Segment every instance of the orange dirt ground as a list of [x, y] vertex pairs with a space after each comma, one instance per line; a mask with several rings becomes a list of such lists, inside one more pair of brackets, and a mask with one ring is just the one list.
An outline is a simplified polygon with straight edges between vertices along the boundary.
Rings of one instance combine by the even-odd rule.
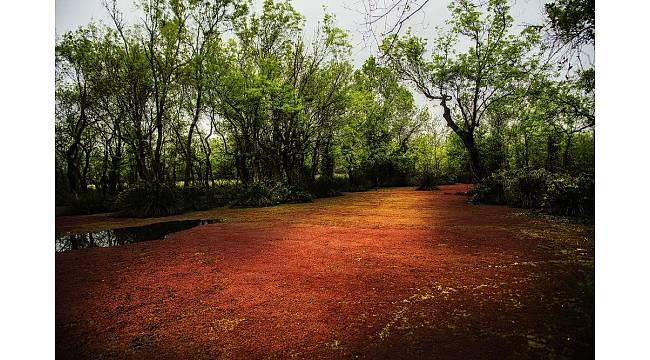
[[[523, 210], [506, 207], [467, 204], [467, 197], [451, 194], [468, 189], [466, 185], [453, 185], [434, 192], [419, 192], [409, 188], [383, 189], [301, 204], [258, 209], [219, 209], [176, 216], [167, 219], [226, 218], [226, 223], [205, 225], [170, 235], [165, 239], [118, 247], [85, 249], [56, 254], [56, 356], [62, 359], [161, 359], [268, 358], [467, 359], [576, 358], [593, 357], [593, 294], [586, 284], [593, 280], [594, 266], [593, 227], [549, 219]], [[56, 218], [57, 233], [97, 230], [150, 223], [161, 219], [117, 219], [102, 215]]]

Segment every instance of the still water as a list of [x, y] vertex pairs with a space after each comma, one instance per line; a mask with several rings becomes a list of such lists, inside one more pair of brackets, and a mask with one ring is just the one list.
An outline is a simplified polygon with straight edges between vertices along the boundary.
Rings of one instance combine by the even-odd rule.
[[56, 247], [57, 252], [96, 247], [109, 247], [160, 239], [164, 239], [168, 234], [192, 228], [201, 225], [224, 222], [223, 219], [210, 219], [206, 220], [195, 220], [173, 221], [158, 223], [142, 226], [121, 228], [102, 231], [68, 235], [56, 236]]

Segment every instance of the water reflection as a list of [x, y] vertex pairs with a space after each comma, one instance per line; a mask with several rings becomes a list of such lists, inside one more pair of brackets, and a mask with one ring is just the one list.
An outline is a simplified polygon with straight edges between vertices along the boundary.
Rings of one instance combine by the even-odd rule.
[[56, 251], [59, 252], [85, 248], [100, 247], [109, 247], [122, 245], [151, 240], [162, 239], [168, 234], [184, 230], [201, 225], [223, 222], [223, 219], [209, 219], [207, 220], [193, 220], [162, 222], [144, 226], [123, 228], [79, 234], [65, 235], [56, 237]]

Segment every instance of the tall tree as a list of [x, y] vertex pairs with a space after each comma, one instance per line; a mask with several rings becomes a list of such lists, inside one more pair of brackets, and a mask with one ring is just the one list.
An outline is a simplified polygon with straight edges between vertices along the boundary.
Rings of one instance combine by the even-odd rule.
[[[537, 59], [528, 56], [538, 38], [537, 31], [528, 27], [519, 34], [509, 33], [514, 21], [509, 14], [509, 6], [505, 0], [490, 0], [485, 4], [464, 0], [450, 3], [451, 19], [448, 23], [450, 30], [436, 39], [432, 55], [427, 57], [426, 41], [408, 34], [402, 38], [395, 39], [393, 35], [386, 38], [383, 47], [388, 63], [402, 79], [410, 83], [428, 99], [438, 101], [443, 110], [443, 117], [447, 124], [462, 141], [470, 156], [472, 172], [475, 179], [482, 179], [486, 174], [476, 142], [475, 131], [480, 125], [484, 113], [504, 99], [516, 95], [539, 66]], [[458, 42], [469, 47], [466, 51], [457, 53], [454, 46]]]
[[189, 17], [187, 21], [187, 28], [188, 36], [184, 39], [187, 43], [185, 45], [189, 52], [189, 61], [185, 67], [182, 81], [186, 82], [189, 88], [191, 119], [187, 133], [185, 145], [185, 153], [184, 186], [188, 187], [191, 182], [191, 173], [193, 160], [192, 153], [192, 142], [197, 125], [205, 107], [207, 87], [207, 76], [218, 76], [218, 73], [208, 73], [209, 61], [213, 61], [218, 55], [222, 33], [232, 28], [231, 24], [234, 20], [243, 16], [248, 11], [246, 3], [238, 0], [216, 0], [203, 2], [189, 3]]
[[102, 94], [99, 73], [101, 68], [96, 47], [97, 47], [99, 35], [97, 27], [90, 25], [63, 35], [62, 39], [56, 44], [57, 86], [56, 95], [57, 113], [60, 123], [59, 129], [63, 131], [57, 132], [58, 135], [66, 135], [70, 138], [64, 155], [66, 164], [66, 176], [69, 189], [74, 192], [84, 190], [82, 178], [82, 156], [90, 151], [91, 144], [83, 144], [83, 137], [88, 128], [96, 121], [96, 117], [91, 114], [95, 111], [98, 99]]

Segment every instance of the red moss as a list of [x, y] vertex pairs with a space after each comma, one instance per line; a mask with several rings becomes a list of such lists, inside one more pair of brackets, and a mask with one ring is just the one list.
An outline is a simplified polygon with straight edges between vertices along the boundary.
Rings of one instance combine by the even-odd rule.
[[[357, 355], [367, 358], [464, 358], [545, 357], [550, 354], [574, 357], [594, 350], [588, 310], [583, 307], [577, 282], [592, 271], [593, 249], [589, 227], [550, 222], [507, 207], [468, 205], [466, 197], [443, 194], [467, 189], [457, 184], [436, 192], [418, 192], [407, 189], [380, 190], [302, 204], [260, 209], [219, 209], [175, 218], [226, 217], [229, 223], [205, 225], [168, 236], [166, 240], [146, 242], [121, 247], [87, 249], [56, 254], [56, 348], [58, 358], [129, 358], [138, 359], [211, 358], [348, 358]], [[57, 219], [57, 232], [107, 228], [122, 225], [106, 216]]]

